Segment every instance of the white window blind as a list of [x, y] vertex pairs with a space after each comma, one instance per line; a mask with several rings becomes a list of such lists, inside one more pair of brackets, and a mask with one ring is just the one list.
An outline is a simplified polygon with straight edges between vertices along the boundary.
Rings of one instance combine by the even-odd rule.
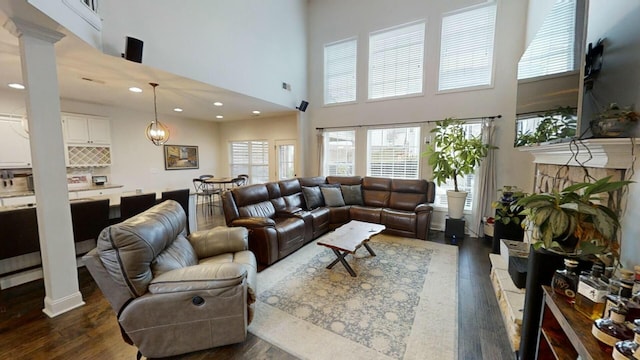
[[576, 0], [557, 0], [552, 9], [518, 63], [518, 79], [523, 79], [572, 71], [575, 69], [575, 26]]
[[470, 10], [444, 16], [442, 22], [439, 80], [439, 91], [477, 86], [491, 85], [492, 79], [496, 7], [495, 3]]
[[262, 183], [269, 181], [268, 166], [268, 141], [240, 141], [230, 143], [230, 172], [233, 177], [242, 174], [248, 174], [251, 184]]
[[[472, 209], [473, 199], [473, 191], [475, 183], [475, 174], [471, 174], [458, 177], [458, 190], [468, 192], [468, 195], [466, 199], [464, 209], [469, 211]], [[454, 183], [452, 179], [443, 184], [436, 186], [436, 191], [434, 205], [436, 207], [443, 208], [447, 208], [447, 190], [454, 190]], [[482, 128], [480, 123], [473, 123], [471, 124], [465, 124], [464, 127], [465, 134], [468, 136], [477, 136], [481, 134]]]
[[328, 131], [324, 133], [324, 155], [323, 176], [350, 176], [355, 175], [355, 130], [345, 130], [343, 131]]
[[372, 33], [369, 39], [369, 51], [368, 98], [372, 99], [422, 93], [423, 77], [425, 22], [421, 22], [388, 30]]
[[419, 179], [420, 137], [420, 127], [403, 128], [372, 129], [368, 130], [367, 153], [367, 176], [408, 179]]
[[325, 45], [324, 52], [324, 104], [330, 104], [354, 101], [356, 100], [356, 73], [357, 51], [357, 39], [341, 41], [337, 43]]

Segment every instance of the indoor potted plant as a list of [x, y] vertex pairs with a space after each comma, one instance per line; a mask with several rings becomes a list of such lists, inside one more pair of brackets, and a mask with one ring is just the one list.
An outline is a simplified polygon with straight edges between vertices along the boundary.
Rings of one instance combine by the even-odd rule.
[[486, 157], [490, 148], [495, 148], [483, 143], [481, 136], [474, 136], [465, 133], [463, 120], [448, 118], [436, 123], [436, 127], [430, 132], [436, 135], [428, 146], [424, 155], [428, 157], [428, 163], [433, 169], [433, 180], [440, 186], [448, 180], [453, 180], [454, 190], [447, 191], [448, 211], [449, 219], [459, 219], [463, 217], [464, 204], [467, 196], [467, 192], [458, 190], [458, 177], [473, 173], [482, 159]]
[[533, 242], [534, 249], [544, 248], [568, 256], [581, 256], [593, 254], [605, 254], [610, 253], [614, 259], [618, 258], [618, 251], [617, 232], [619, 225], [618, 214], [606, 206], [598, 203], [599, 198], [598, 194], [617, 191], [632, 181], [611, 181], [609, 176], [592, 183], [582, 182], [569, 186], [558, 192], [528, 195], [518, 200], [515, 205], [525, 209], [520, 213], [526, 215], [523, 223], [523, 227], [530, 225], [533, 227]]
[[638, 121], [640, 117], [637, 112], [633, 111], [630, 107], [621, 108], [615, 103], [611, 103], [608, 108], [599, 114], [598, 117], [590, 122], [590, 127], [592, 132], [595, 137], [634, 137], [638, 135]]

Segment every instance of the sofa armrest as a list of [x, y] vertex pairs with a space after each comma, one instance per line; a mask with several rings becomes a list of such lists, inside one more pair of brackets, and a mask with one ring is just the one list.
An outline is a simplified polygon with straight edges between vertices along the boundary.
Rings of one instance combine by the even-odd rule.
[[248, 249], [248, 232], [246, 228], [242, 227], [229, 227], [219, 226], [212, 229], [193, 232], [187, 237], [195, 251], [198, 258], [200, 259], [226, 253], [233, 253], [246, 250]]
[[276, 214], [277, 217], [294, 217], [298, 216], [299, 213], [302, 212], [302, 208], [298, 207], [287, 207], [277, 211]]
[[423, 204], [418, 204], [415, 209], [414, 212], [418, 213], [423, 212], [433, 212], [433, 208], [431, 205]]
[[153, 294], [159, 294], [190, 291], [197, 290], [207, 290], [225, 288], [239, 285], [244, 281], [247, 276], [247, 269], [240, 264], [228, 263], [221, 263], [217, 264], [195, 265], [166, 272], [153, 279], [149, 285], [148, 290]]
[[264, 227], [275, 227], [275, 220], [265, 217], [246, 217], [244, 218], [240, 218], [236, 219], [231, 222], [231, 226], [236, 226], [245, 227], [249, 229]]

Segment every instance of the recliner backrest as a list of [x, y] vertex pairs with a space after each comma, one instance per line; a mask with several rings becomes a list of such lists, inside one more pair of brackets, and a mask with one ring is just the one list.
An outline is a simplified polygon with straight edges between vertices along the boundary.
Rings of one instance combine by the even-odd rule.
[[389, 203], [391, 188], [391, 179], [387, 178], [365, 177], [362, 181], [362, 186], [364, 205], [369, 206], [383, 208], [388, 207]]
[[101, 261], [106, 270], [116, 283], [127, 287], [133, 297], [139, 297], [146, 293], [148, 285], [153, 277], [152, 265], [155, 259], [181, 235], [185, 235], [186, 215], [180, 204], [172, 200], [167, 200], [146, 211], [117, 224], [108, 227], [101, 232], [97, 242], [97, 251]]
[[428, 203], [428, 181], [423, 180], [391, 179], [391, 192], [389, 202], [389, 206], [394, 209], [413, 211], [418, 204]]

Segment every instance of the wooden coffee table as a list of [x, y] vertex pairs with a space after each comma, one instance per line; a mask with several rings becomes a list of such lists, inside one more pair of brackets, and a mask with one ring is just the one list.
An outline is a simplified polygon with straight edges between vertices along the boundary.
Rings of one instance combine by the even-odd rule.
[[354, 254], [359, 247], [364, 246], [372, 256], [377, 256], [368, 244], [371, 237], [383, 231], [386, 226], [378, 224], [353, 220], [335, 229], [332, 233], [328, 233], [318, 240], [317, 244], [331, 249], [338, 258], [326, 267], [330, 269], [340, 261], [352, 277], [357, 277], [356, 273], [347, 262], [344, 257], [348, 254]]

